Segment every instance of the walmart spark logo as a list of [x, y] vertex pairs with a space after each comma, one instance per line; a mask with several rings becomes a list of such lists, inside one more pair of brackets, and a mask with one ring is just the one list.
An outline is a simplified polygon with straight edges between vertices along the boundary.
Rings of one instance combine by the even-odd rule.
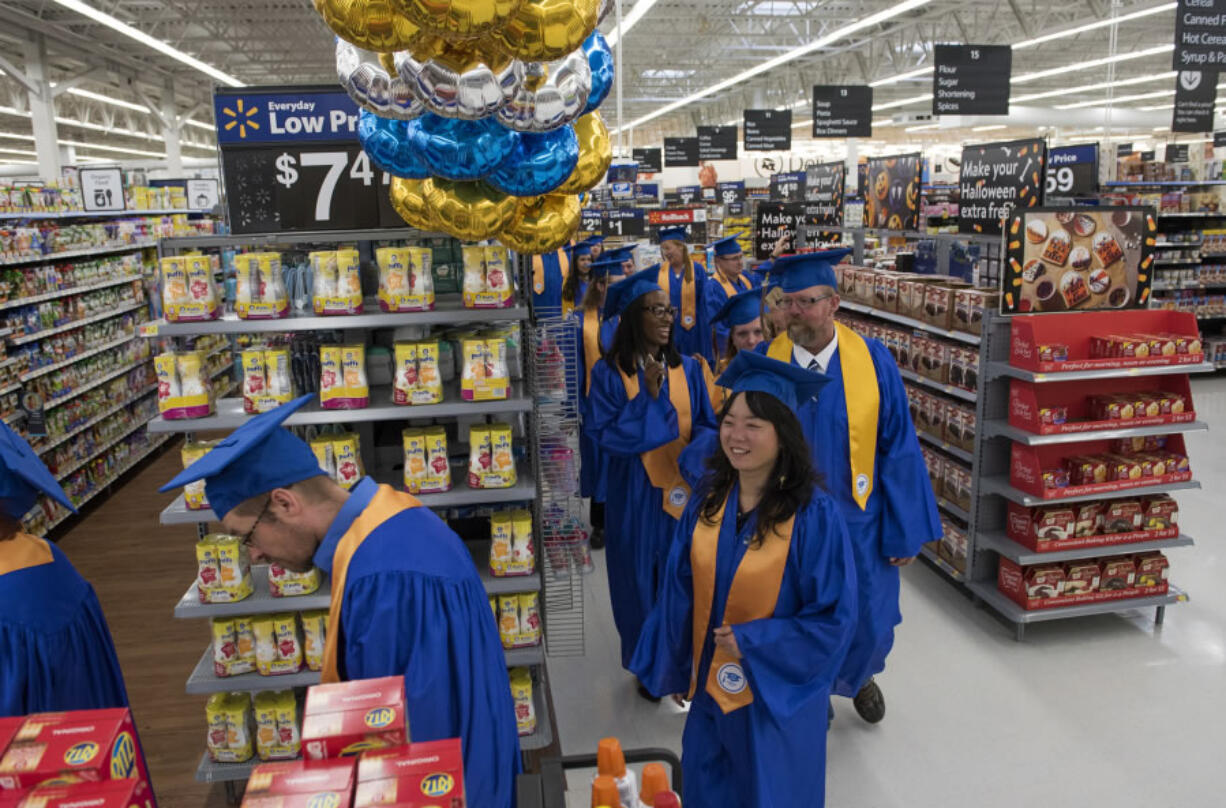
[[247, 128], [254, 130], [260, 130], [260, 125], [252, 118], [260, 112], [257, 106], [245, 106], [242, 98], [235, 98], [235, 108], [223, 107], [221, 112], [230, 119], [223, 126], [224, 131], [230, 131], [238, 127], [240, 138], [245, 140], [247, 133]]

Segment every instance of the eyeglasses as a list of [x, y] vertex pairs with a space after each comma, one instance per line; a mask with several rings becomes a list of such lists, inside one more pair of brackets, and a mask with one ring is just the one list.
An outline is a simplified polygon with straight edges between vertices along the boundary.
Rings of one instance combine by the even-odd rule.
[[784, 297], [779, 301], [778, 306], [783, 309], [787, 309], [794, 306], [805, 312], [821, 301], [834, 297], [835, 295], [831, 293], [814, 297]]
[[251, 548], [253, 545], [253, 536], [255, 531], [264, 517], [268, 512], [271, 502], [271, 497], [270, 495], [252, 525], [249, 531], [241, 538], [240, 542], [244, 547]]
[[658, 319], [674, 319], [678, 310], [674, 307], [657, 304], [645, 307], [645, 311]]

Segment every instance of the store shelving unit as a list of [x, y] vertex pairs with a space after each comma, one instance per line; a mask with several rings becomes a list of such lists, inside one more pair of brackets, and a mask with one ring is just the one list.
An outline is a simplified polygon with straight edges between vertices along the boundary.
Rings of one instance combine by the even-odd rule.
[[82, 211], [36, 212], [12, 212], [0, 213], [0, 221], [24, 220], [35, 221], [69, 219], [113, 219], [132, 218], [142, 216], [153, 216], [199, 214], [204, 212], [172, 208], [170, 209], [135, 209], [116, 211]]
[[[452, 462], [453, 488], [446, 492], [416, 495], [424, 506], [436, 509], [477, 508], [515, 503], [533, 506], [538, 565], [544, 564], [540, 476], [543, 464], [536, 436], [539, 430], [536, 391], [535, 335], [525, 327], [523, 355], [524, 378], [512, 379], [512, 390], [507, 400], [472, 402], [461, 399], [459, 379], [444, 384], [444, 401], [435, 405], [394, 406], [391, 387], [372, 386], [370, 407], [352, 410], [325, 410], [313, 401], [286, 420], [286, 426], [358, 425], [366, 471], [377, 481], [403, 488], [403, 473], [396, 468], [380, 466], [375, 456], [373, 424], [423, 419], [527, 419], [524, 457], [518, 464], [516, 485], [502, 489], [476, 489], [468, 487], [465, 473]], [[241, 320], [231, 314], [214, 321], [187, 323], [152, 322], [142, 329], [142, 336], [175, 339], [205, 335], [266, 334], [342, 330], [348, 339], [362, 338], [371, 329], [417, 326], [525, 322], [530, 312], [522, 297], [512, 307], [498, 309], [465, 309], [458, 294], [438, 294], [432, 312], [386, 313], [369, 301], [360, 316], [321, 317], [303, 313], [276, 320]], [[274, 247], [294, 244], [402, 240], [422, 235], [414, 229], [163, 239], [162, 252], [218, 247]], [[176, 618], [205, 618], [264, 612], [328, 608], [327, 584], [314, 596], [274, 599], [268, 593], [266, 572], [256, 567], [254, 595], [235, 604], [200, 604], [193, 583], [175, 607]], [[552, 627], [546, 598], [542, 597], [541, 609], [546, 629], [541, 645], [505, 651], [507, 666], [531, 668], [536, 684], [534, 695], [538, 720], [538, 731], [520, 739], [524, 752], [552, 744], [544, 644]], [[211, 649], [207, 649], [186, 683], [187, 693], [241, 690], [256, 691], [317, 683], [318, 673], [306, 672], [284, 677], [245, 676], [220, 678], [213, 675]], [[234, 429], [248, 421], [240, 397], [217, 400], [213, 416], [189, 420], [154, 419], [149, 426], [150, 433], [165, 434]], [[468, 545], [487, 591], [490, 595], [541, 591], [547, 580], [540, 572], [527, 576], [496, 578], [488, 573], [489, 541], [470, 541]], [[161, 512], [160, 522], [167, 525], [196, 524], [200, 536], [217, 517], [209, 510], [188, 510], [180, 493]], [[197, 779], [208, 782], [226, 781], [232, 797], [236, 791], [233, 784], [249, 777], [252, 764], [214, 764], [205, 754], [197, 771]], [[521, 261], [519, 289], [531, 288], [523, 282], [530, 267]]]
[[[157, 241], [143, 241], [141, 242], [106, 244], [88, 248], [40, 254], [14, 256], [0, 260], [0, 267], [11, 267], [45, 263], [57, 263], [78, 258], [84, 258], [149, 249], [157, 246]], [[58, 290], [54, 293], [47, 293], [47, 297], [41, 296], [22, 300], [21, 305], [40, 300], [80, 291], [79, 287], [71, 291]], [[8, 302], [3, 306], [16, 305], [16, 303]]]
[[[1154, 261], [1155, 277], [1152, 288], [1155, 293], [1169, 292], [1202, 293], [1199, 297], [1210, 294], [1219, 297], [1226, 291], [1226, 283], [1214, 281], [1181, 280], [1169, 271], [1197, 268], [1205, 263], [1226, 264], [1226, 254], [1205, 250], [1204, 228], [1208, 227], [1219, 228], [1226, 227], [1226, 211], [1199, 211], [1185, 213], [1173, 212], [1159, 212], [1157, 219], [1160, 234], [1155, 249], [1159, 250]], [[1226, 318], [1222, 313], [1220, 301], [1217, 307], [1205, 306], [1185, 296], [1173, 297], [1156, 294], [1151, 297], [1151, 307], [1160, 308], [1169, 306], [1193, 311], [1203, 323], [1219, 322]], [[1216, 187], [1226, 185], [1226, 181], [1177, 181], [1157, 183], [1113, 183], [1110, 187], [1146, 189]], [[1181, 236], [1175, 239], [1169, 238], [1174, 231], [1179, 231]], [[1191, 232], [1197, 232], [1194, 239], [1184, 238]]]

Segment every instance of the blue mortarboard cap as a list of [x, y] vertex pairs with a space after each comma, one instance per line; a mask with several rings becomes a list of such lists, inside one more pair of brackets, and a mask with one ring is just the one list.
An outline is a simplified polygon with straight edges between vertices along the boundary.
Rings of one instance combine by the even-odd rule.
[[636, 243], [607, 249], [601, 254], [601, 259], [607, 257], [612, 258], [616, 257], [620, 261], [632, 260], [633, 253], [637, 246]]
[[670, 240], [676, 240], [684, 243], [687, 235], [687, 228], [682, 224], [681, 226], [672, 226], [662, 227], [658, 230], [657, 237], [657, 242], [660, 243]]
[[729, 297], [713, 319], [713, 323], [726, 322], [731, 328], [751, 323], [760, 317], [762, 289], [751, 289]]
[[742, 254], [742, 249], [737, 240], [746, 234], [742, 232], [722, 238], [715, 241], [710, 245], [714, 250], [715, 256], [730, 256]]
[[584, 256], [590, 255], [592, 245], [587, 241], [583, 241], [576, 244], [568, 246], [564, 248], [567, 252], [571, 260]]
[[249, 498], [316, 476], [325, 474], [309, 445], [282, 427], [282, 423], [315, 395], [308, 394], [255, 417], [241, 426], [207, 453], [158, 490], [165, 492], [202, 479], [206, 481], [205, 495], [218, 519]]
[[638, 272], [610, 286], [607, 292], [603, 314], [604, 320], [623, 314], [627, 307], [635, 300], [650, 292], [662, 290], [657, 281], [660, 268], [658, 264]]
[[593, 262], [589, 268], [589, 276], [594, 277], [604, 277], [611, 274], [620, 275], [623, 273], [623, 259], [612, 256], [608, 254], [602, 254], [602, 256]]
[[781, 287], [785, 293], [792, 293], [820, 285], [830, 286], [837, 290], [838, 284], [833, 268], [853, 251], [848, 248], [827, 250], [782, 256], [774, 260], [773, 264], [769, 271], [771, 275], [779, 278]]
[[602, 245], [605, 239], [605, 237], [598, 235], [593, 235], [584, 240], [589, 246]]
[[19, 521], [35, 504], [40, 493], [45, 494], [72, 511], [76, 510], [62, 488], [46, 466], [25, 440], [4, 423], [0, 421], [0, 513]]
[[737, 353], [730, 364], [717, 380], [717, 384], [734, 392], [757, 391], [770, 394], [795, 411], [799, 403], [815, 397], [830, 379], [823, 374], [781, 361], [750, 351], [742, 351]]

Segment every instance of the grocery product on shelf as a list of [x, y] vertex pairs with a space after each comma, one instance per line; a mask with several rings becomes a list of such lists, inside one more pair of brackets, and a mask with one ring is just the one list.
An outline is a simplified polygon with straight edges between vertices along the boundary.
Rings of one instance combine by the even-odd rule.
[[242, 365], [242, 392], [244, 412], [251, 414], [267, 412], [293, 399], [293, 387], [290, 350], [284, 347], [256, 347], [239, 352]]
[[227, 677], [245, 674], [256, 670], [256, 643], [253, 624], [249, 618], [216, 618], [211, 621], [214, 674], [219, 677]]
[[535, 572], [535, 552], [533, 546], [531, 511], [524, 509], [498, 511], [491, 515], [491, 549], [489, 565], [491, 575], [498, 577], [529, 575]]
[[322, 671], [326, 639], [329, 612], [325, 610], [314, 610], [301, 613], [300, 617], [303, 630], [303, 646], [304, 658], [307, 668], [312, 671]]
[[1012, 540], [1037, 552], [1050, 552], [1087, 547], [1103, 547], [1172, 538], [1178, 535], [1178, 506], [1174, 499], [1164, 493], [1132, 499], [1117, 499], [1028, 508], [1017, 503], [1009, 502], [1006, 535]]
[[[1185, 313], [1156, 310], [1113, 312], [1083, 312], [1075, 316], [1061, 315], [1057, 317], [1029, 315], [1016, 316], [1011, 319], [1009, 363], [1015, 367], [1041, 373], [1170, 365], [1198, 364], [1203, 362], [1203, 348], [1195, 319]], [[1151, 347], [1159, 347], [1156, 354]]]
[[506, 424], [492, 424], [485, 426], [474, 426], [470, 428], [470, 454], [468, 482], [470, 488], [508, 488], [516, 485], [517, 475], [513, 452], [511, 427]]
[[320, 406], [325, 409], [364, 409], [369, 403], [369, 388], [365, 367], [366, 353], [364, 344], [348, 344], [344, 345], [326, 345], [320, 347]]
[[404, 486], [411, 493], [436, 493], [450, 490], [452, 486], [446, 432], [442, 427], [409, 428], [402, 431], [404, 455]]
[[415, 405], [440, 403], [443, 399], [443, 392], [440, 365], [440, 347], [437, 341], [397, 342], [394, 346], [394, 367], [393, 404]]
[[1037, 384], [1017, 379], [1011, 379], [1008, 422], [1011, 426], [1039, 435], [1086, 433], [1104, 429], [1182, 424], [1195, 420], [1188, 379], [1182, 376], [1159, 376], [1124, 381], [1114, 384], [1110, 393], [1094, 392], [1101, 389], [1076, 382]]
[[274, 319], [289, 316], [289, 298], [282, 275], [281, 254], [273, 252], [253, 252], [236, 255], [234, 261], [236, 272], [236, 291], [234, 307], [240, 319]]
[[0, 327], [11, 330], [10, 340], [14, 341], [39, 337], [41, 332], [69, 328], [76, 322], [89, 319], [109, 316], [118, 316], [145, 302], [144, 284], [139, 277], [129, 282], [111, 285], [104, 288], [77, 294], [67, 294], [24, 306], [14, 305], [7, 308], [0, 317]]
[[207, 372], [204, 353], [197, 351], [177, 353], [171, 352], [159, 354], [155, 359], [155, 366], [158, 377], [158, 406], [163, 418], [171, 420], [200, 418], [213, 414], [214, 408], [211, 380]]
[[312, 252], [309, 256], [310, 265], [313, 275], [313, 312], [318, 315], [349, 315], [361, 313], [363, 308], [359, 255], [356, 249], [342, 249], [338, 250]]
[[297, 615], [293, 613], [279, 613], [268, 615], [260, 615], [250, 618], [251, 625], [255, 641], [256, 670], [262, 676], [274, 676], [295, 673], [302, 669], [304, 662], [302, 639]]
[[222, 534], [207, 534], [196, 542], [196, 551], [198, 564], [197, 587], [199, 598], [202, 603], [230, 603], [243, 600], [252, 594], [253, 588], [248, 552], [238, 537]]
[[252, 706], [249, 696], [244, 693], [213, 693], [206, 702], [207, 737], [206, 747], [212, 760], [222, 763], [240, 763], [251, 759], [255, 753]]
[[295, 572], [287, 569], [275, 563], [269, 564], [268, 575], [270, 594], [274, 597], [296, 597], [310, 594], [318, 590], [322, 582], [322, 573], [318, 568], [314, 567], [305, 572]]
[[492, 246], [464, 245], [462, 249], [463, 263], [463, 305], [468, 308], [497, 308], [511, 306], [514, 298], [508, 252], [505, 247], [496, 245]]
[[408, 717], [404, 691], [404, 676], [393, 676], [313, 686], [307, 689], [302, 730], [303, 753], [306, 760], [322, 760], [352, 754], [356, 751], [398, 746], [406, 742]]
[[428, 803], [461, 807], [466, 804], [462, 752], [459, 738], [425, 742], [414, 742], [390, 749], [373, 751], [363, 754], [358, 764], [356, 785], [353, 808], [372, 808], [415, 804], [424, 794]]
[[355, 779], [356, 757], [321, 761], [275, 761], [262, 763], [253, 770], [247, 785], [243, 804], [256, 807], [269, 805], [286, 806], [327, 806], [331, 808], [350, 808]]
[[[187, 485], [184, 490], [185, 506], [191, 510], [206, 510], [210, 507], [206, 499], [204, 479]], [[217, 441], [186, 441], [181, 449], [181, 458], [184, 469], [201, 458], [215, 445]]]
[[379, 272], [379, 289], [378, 296], [381, 310], [388, 312], [425, 311], [434, 309], [435, 300], [432, 267], [432, 252], [429, 248], [413, 247], [384, 247], [376, 249], [376, 256]]
[[[254, 710], [256, 749], [261, 761], [295, 759], [300, 755], [301, 747], [300, 729], [298, 719], [298, 700], [293, 690], [263, 691], [255, 693], [251, 700]], [[236, 694], [247, 700], [246, 694]]]
[[503, 400], [510, 396], [510, 385], [506, 340], [501, 338], [466, 338], [461, 340], [461, 395], [465, 401]]
[[502, 644], [505, 649], [536, 646], [541, 642], [539, 607], [539, 598], [536, 592], [505, 594], [490, 598], [491, 604], [498, 622]]
[[1022, 566], [1003, 556], [999, 561], [997, 585], [1000, 591], [1026, 610], [1049, 609], [1081, 604], [1165, 594], [1168, 590], [1167, 580], [1169, 563], [1161, 552], [1149, 552], [1128, 558], [1080, 559], [1065, 563], [1042, 563]]
[[531, 672], [528, 668], [513, 668], [510, 672], [511, 689], [517, 721], [519, 736], [529, 735], [536, 731], [537, 719], [533, 698], [533, 682]]
[[186, 322], [217, 319], [221, 313], [220, 298], [214, 280], [216, 257], [194, 254], [163, 257], [161, 261], [162, 306], [165, 318], [170, 322]]

